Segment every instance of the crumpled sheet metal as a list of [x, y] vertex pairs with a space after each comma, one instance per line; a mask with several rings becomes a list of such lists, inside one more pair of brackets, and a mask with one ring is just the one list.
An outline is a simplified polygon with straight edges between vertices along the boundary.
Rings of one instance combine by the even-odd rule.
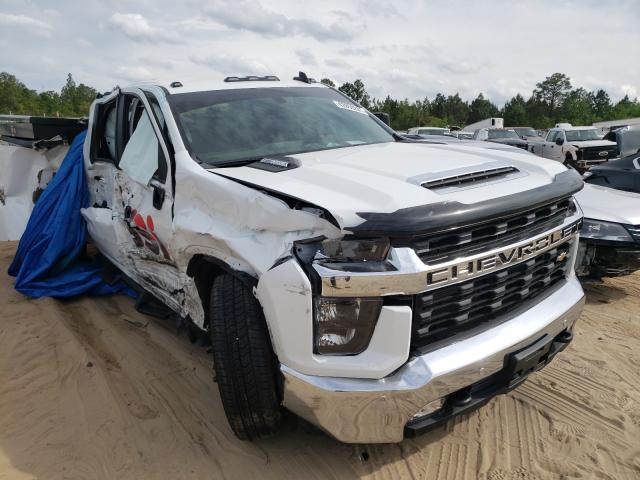
[[39, 151], [17, 146], [5, 144], [0, 144], [0, 241], [19, 240], [23, 233], [35, 202], [61, 164], [69, 147], [60, 146], [44, 151]]

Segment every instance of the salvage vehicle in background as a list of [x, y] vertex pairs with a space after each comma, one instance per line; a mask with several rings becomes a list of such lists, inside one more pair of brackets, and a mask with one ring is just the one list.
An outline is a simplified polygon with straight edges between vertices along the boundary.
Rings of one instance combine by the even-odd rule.
[[604, 139], [617, 143], [619, 154], [621, 158], [640, 153], [640, 125], [633, 125], [631, 126], [626, 126], [609, 131], [604, 137]]
[[533, 145], [539, 143], [544, 142], [544, 138], [540, 136], [539, 132], [531, 127], [509, 127], [517, 133], [518, 137], [527, 142], [527, 150], [532, 151]]
[[582, 176], [585, 182], [624, 191], [640, 193], [640, 152], [624, 158], [611, 161], [605, 164], [593, 167]]
[[601, 164], [618, 157], [617, 143], [606, 140], [601, 140], [595, 127], [580, 127], [567, 124], [560, 124], [556, 128], [550, 129], [544, 142], [532, 144], [532, 153], [545, 158], [559, 161], [570, 167], [582, 172], [595, 165]]
[[585, 216], [581, 232], [576, 267], [577, 275], [599, 279], [605, 277], [627, 275], [640, 269], [640, 194], [630, 193], [590, 184], [586, 184], [583, 190], [575, 195]]
[[449, 128], [433, 127], [416, 127], [410, 128], [407, 132], [408, 134], [421, 135], [435, 135], [448, 136], [452, 136], [451, 132]]
[[572, 195], [584, 185], [577, 172], [500, 144], [490, 148], [407, 140], [340, 92], [310, 80], [301, 72], [294, 81], [282, 82], [273, 77], [235, 77], [202, 83], [143, 84], [114, 90], [93, 103], [83, 152], [91, 206], [82, 210], [90, 235], [100, 251], [136, 283], [163, 303], [197, 332], [210, 336], [217, 382], [230, 427], [240, 439], [255, 439], [277, 431], [283, 406], [347, 443], [397, 442], [426, 431], [486, 403], [491, 397], [515, 388], [567, 346], [585, 298], [574, 272], [582, 214]]
[[521, 139], [513, 129], [507, 128], [482, 128], [475, 131], [473, 139], [479, 141], [486, 141], [503, 144], [520, 148], [527, 150], [527, 141]]

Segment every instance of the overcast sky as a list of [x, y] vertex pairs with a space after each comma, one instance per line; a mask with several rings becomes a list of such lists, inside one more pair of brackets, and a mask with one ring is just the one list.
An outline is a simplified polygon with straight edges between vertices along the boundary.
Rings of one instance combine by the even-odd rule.
[[626, 94], [640, 96], [640, 0], [547, 0], [537, 1], [511, 0], [478, 1], [412, 0], [401, 1], [357, 0], [327, 0], [312, 2], [296, 0], [0, 0], [0, 70], [12, 73], [35, 89], [59, 89], [70, 71], [76, 80], [103, 90], [141, 80], [168, 81], [207, 77], [216, 79], [235, 74], [274, 74], [286, 79], [301, 69], [314, 78], [328, 77], [339, 83], [361, 78], [372, 96], [406, 97], [412, 100], [440, 92], [447, 94], [459, 92], [464, 99], [473, 99], [480, 91], [500, 105], [518, 91], [528, 97], [536, 82], [555, 72], [567, 73], [578, 87], [606, 89], [614, 100]]

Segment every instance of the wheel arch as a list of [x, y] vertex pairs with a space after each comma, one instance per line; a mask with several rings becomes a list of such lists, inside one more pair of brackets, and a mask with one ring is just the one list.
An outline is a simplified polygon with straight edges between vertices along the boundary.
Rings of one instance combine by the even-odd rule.
[[220, 259], [210, 255], [198, 253], [192, 256], [189, 261], [186, 272], [189, 277], [193, 278], [204, 312], [204, 328], [208, 328], [209, 324], [209, 293], [215, 278], [224, 273], [229, 274], [240, 280], [244, 285], [252, 291], [257, 285], [258, 279], [249, 273], [237, 270]]

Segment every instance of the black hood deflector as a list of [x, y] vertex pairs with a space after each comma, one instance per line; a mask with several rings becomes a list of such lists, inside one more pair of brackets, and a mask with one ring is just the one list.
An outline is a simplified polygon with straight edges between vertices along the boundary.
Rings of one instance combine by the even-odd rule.
[[365, 222], [357, 226], [344, 228], [359, 237], [369, 237], [386, 236], [395, 238], [436, 233], [454, 229], [459, 227], [480, 224], [498, 217], [517, 215], [522, 212], [563, 198], [580, 191], [583, 187], [582, 177], [574, 170], [570, 169], [555, 176], [553, 183], [519, 193], [487, 200], [473, 204], [464, 204], [454, 201], [450, 201], [402, 209], [389, 213], [356, 212]]

